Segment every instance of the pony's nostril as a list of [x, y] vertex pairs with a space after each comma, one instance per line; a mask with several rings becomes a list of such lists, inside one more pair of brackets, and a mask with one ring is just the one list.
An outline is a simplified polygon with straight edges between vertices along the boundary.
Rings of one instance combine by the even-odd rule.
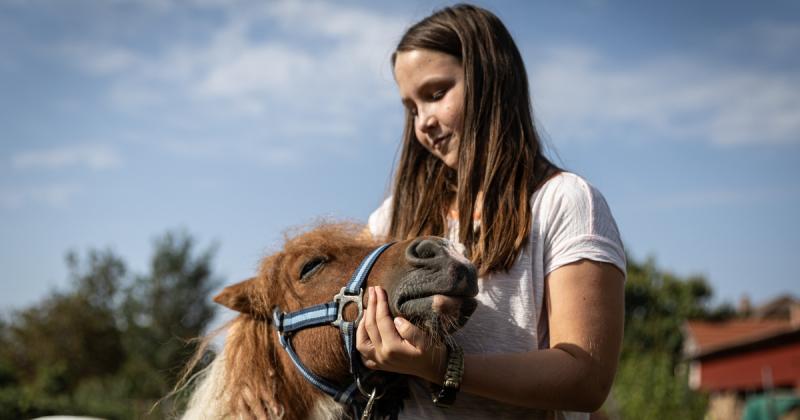
[[438, 243], [432, 240], [427, 239], [420, 242], [416, 247], [416, 252], [419, 258], [434, 258], [438, 253], [441, 247]]
[[408, 249], [408, 254], [411, 260], [429, 260], [437, 257], [443, 253], [443, 249], [441, 243], [437, 240], [425, 238], [411, 244]]

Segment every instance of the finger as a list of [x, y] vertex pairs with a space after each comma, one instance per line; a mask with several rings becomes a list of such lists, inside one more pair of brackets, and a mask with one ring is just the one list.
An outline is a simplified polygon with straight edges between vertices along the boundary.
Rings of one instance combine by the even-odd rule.
[[373, 347], [378, 348], [382, 346], [381, 334], [376, 322], [376, 306], [375, 287], [368, 287], [368, 298], [367, 307], [362, 321], [364, 324], [365, 329], [369, 338], [372, 343]]
[[402, 343], [402, 339], [398, 333], [389, 309], [387, 293], [377, 285], [375, 288], [375, 295], [377, 303], [375, 310], [376, 311], [375, 315], [378, 328], [380, 332], [382, 342], [382, 346], [387, 346], [398, 345]]
[[367, 333], [363, 322], [360, 322], [356, 331], [356, 348], [360, 355], [361, 360], [364, 366], [369, 369], [374, 369], [378, 367], [374, 359], [375, 349]]
[[362, 318], [362, 322], [359, 322], [356, 332], [356, 347], [359, 352], [363, 354], [367, 353], [374, 349], [374, 348], [365, 328], [365, 324]]
[[394, 324], [398, 333], [402, 339], [406, 341], [419, 350], [425, 345], [428, 340], [428, 338], [424, 331], [407, 320], [401, 317], [394, 317]]

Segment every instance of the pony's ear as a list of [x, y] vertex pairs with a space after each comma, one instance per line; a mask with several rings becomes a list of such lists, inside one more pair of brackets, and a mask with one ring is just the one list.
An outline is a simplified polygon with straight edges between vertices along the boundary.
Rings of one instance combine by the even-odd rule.
[[253, 299], [255, 288], [256, 278], [253, 277], [248, 279], [227, 287], [213, 299], [217, 303], [236, 311], [243, 313], [252, 313], [253, 305]]

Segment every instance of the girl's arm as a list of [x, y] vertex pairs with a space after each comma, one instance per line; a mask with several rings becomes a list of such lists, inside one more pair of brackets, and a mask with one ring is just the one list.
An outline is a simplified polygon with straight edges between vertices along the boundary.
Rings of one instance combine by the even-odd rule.
[[[624, 311], [624, 275], [614, 265], [585, 260], [559, 267], [545, 279], [551, 345], [550, 349], [511, 354], [480, 354], [466, 355], [464, 375], [461, 386], [462, 391], [515, 405], [546, 409], [581, 411], [594, 411], [602, 405], [608, 395], [615, 373], [622, 340]], [[441, 347], [429, 347], [427, 338], [421, 330], [402, 318], [393, 320], [389, 312], [385, 292], [372, 290], [370, 294], [370, 301], [357, 333], [357, 346], [367, 367], [414, 375], [440, 384], [444, 375], [445, 350]]]

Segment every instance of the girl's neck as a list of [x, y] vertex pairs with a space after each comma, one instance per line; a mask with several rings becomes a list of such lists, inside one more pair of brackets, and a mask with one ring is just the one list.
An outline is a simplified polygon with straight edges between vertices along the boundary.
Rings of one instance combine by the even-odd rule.
[[[475, 201], [475, 207], [473, 213], [473, 220], [479, 220], [481, 215], [481, 211], [483, 200], [483, 191], [478, 191]], [[448, 217], [453, 220], [459, 220], [459, 213], [458, 209], [457, 200], [454, 199], [450, 204], [448, 212]]]

